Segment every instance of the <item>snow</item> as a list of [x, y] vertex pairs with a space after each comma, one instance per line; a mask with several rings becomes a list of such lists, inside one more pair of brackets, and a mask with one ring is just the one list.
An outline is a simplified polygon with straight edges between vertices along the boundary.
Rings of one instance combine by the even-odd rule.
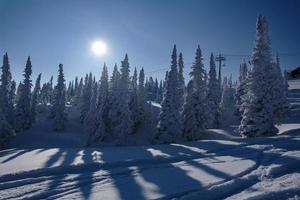
[[[23, 132], [16, 137], [10, 145], [10, 149], [0, 151], [0, 199], [150, 199], [239, 199], [299, 199], [300, 193], [300, 119], [300, 111], [293, 106], [291, 118], [278, 127], [280, 131], [279, 136], [243, 139], [234, 133], [235, 126], [225, 130], [221, 129], [211, 129], [205, 132], [202, 140], [195, 142], [188, 142], [163, 145], [152, 145], [117, 147], [104, 147], [84, 148], [82, 128], [75, 113], [71, 115], [75, 119], [69, 119], [70, 127], [63, 133], [56, 133], [51, 130], [51, 122], [45, 118], [38, 118], [39, 122], [29, 131]], [[295, 94], [291, 100], [292, 103], [300, 100], [300, 95]], [[300, 80], [297, 86], [294, 82], [292, 93], [300, 88]], [[70, 140], [72, 134], [74, 139]]]

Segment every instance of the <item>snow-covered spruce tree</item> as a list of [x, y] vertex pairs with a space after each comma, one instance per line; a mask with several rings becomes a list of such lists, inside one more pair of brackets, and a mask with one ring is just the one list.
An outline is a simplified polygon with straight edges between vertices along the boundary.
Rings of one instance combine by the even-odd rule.
[[34, 89], [32, 94], [31, 105], [31, 119], [33, 124], [36, 120], [36, 115], [37, 113], [36, 108], [39, 102], [40, 94], [40, 90], [42, 89], [40, 89], [41, 73], [40, 73], [37, 78], [36, 80]]
[[274, 67], [273, 69], [271, 50], [270, 39], [268, 33], [265, 17], [259, 16], [257, 21], [256, 28], [256, 35], [255, 46], [253, 50], [252, 57], [252, 62], [253, 66], [247, 77], [247, 93], [243, 96], [242, 101], [243, 113], [241, 123], [238, 130], [240, 134], [244, 136], [249, 137], [272, 135], [276, 134], [277, 130], [274, 125], [274, 108], [273, 89], [274, 91], [273, 73]]
[[96, 126], [97, 128], [95, 132], [94, 136], [92, 140], [95, 143], [102, 141], [104, 141], [108, 135], [108, 131], [109, 125], [108, 127], [109, 122], [108, 118], [109, 100], [109, 91], [108, 76], [108, 72], [106, 64], [104, 64], [100, 80], [99, 93], [98, 98], [98, 102], [96, 110], [97, 115], [96, 116], [96, 122], [97, 122]]
[[15, 124], [15, 118], [14, 120], [15, 115], [14, 110], [14, 104], [13, 99], [11, 95], [12, 87], [12, 76], [10, 70], [10, 66], [8, 57], [7, 53], [6, 53], [3, 58], [3, 64], [1, 70], [1, 76], [0, 95], [0, 111], [3, 115], [3, 117], [11, 127], [12, 128], [14, 128]]
[[117, 109], [117, 122], [113, 128], [113, 134], [118, 136], [117, 139], [117, 144], [121, 145], [126, 144], [126, 139], [128, 135], [132, 133], [132, 128], [133, 124], [131, 116], [131, 112], [129, 108], [130, 95], [129, 92], [129, 78], [130, 68], [128, 60], [128, 56], [126, 53], [124, 61], [123, 59], [120, 69], [121, 73], [120, 80], [118, 101], [119, 101]]
[[207, 122], [206, 120], [207, 116], [206, 94], [205, 69], [204, 69], [202, 53], [199, 45], [196, 51], [195, 61], [191, 67], [190, 75], [191, 79], [188, 84], [187, 89], [187, 94], [183, 112], [183, 119], [184, 129], [183, 134], [184, 138], [190, 141], [195, 140], [201, 138], [201, 133], [206, 127]]
[[92, 73], [89, 73], [89, 75], [86, 75], [85, 80], [85, 84], [83, 88], [81, 104], [81, 113], [80, 118], [83, 123], [84, 121], [84, 119], [89, 109], [92, 96], [93, 84], [93, 78]]
[[47, 94], [48, 98], [48, 103], [53, 104], [54, 98], [54, 94], [53, 81], [53, 77], [52, 75], [48, 84], [48, 96]]
[[235, 106], [235, 102], [234, 98], [235, 94], [235, 90], [233, 87], [232, 81], [232, 77], [231, 75], [229, 79], [227, 82], [227, 77], [224, 78], [222, 93], [221, 105], [222, 121], [222, 126], [228, 126], [236, 121], [234, 116]]
[[30, 57], [28, 57], [24, 72], [24, 78], [20, 92], [20, 94], [19, 98], [17, 102], [16, 111], [16, 131], [20, 131], [25, 130], [30, 128], [32, 124], [31, 111], [31, 94], [32, 80], [30, 79], [32, 72], [32, 67], [30, 59]]
[[12, 111], [16, 112], [15, 111], [14, 105], [16, 101], [16, 83], [13, 79], [12, 81], [11, 88], [9, 96], [9, 99], [11, 99], [10, 103], [12, 104], [10, 105], [14, 110]]
[[134, 72], [134, 74], [133, 74], [131, 82], [131, 86], [130, 99], [129, 106], [131, 113], [131, 117], [133, 124], [133, 132], [136, 132], [140, 123], [139, 114], [138, 97], [138, 86], [137, 81], [138, 77], [137, 76], [137, 71], [135, 67]]
[[159, 92], [159, 84], [157, 78], [155, 78], [154, 94], [154, 101], [157, 102], [158, 102]]
[[93, 83], [92, 95], [89, 106], [89, 109], [84, 120], [84, 127], [85, 131], [88, 135], [88, 139], [87, 144], [88, 146], [94, 143], [95, 137], [95, 132], [97, 128], [97, 114], [98, 116], [97, 110], [97, 106], [98, 90], [98, 86], [96, 82], [94, 85]]
[[273, 63], [273, 91], [274, 115], [274, 119], [276, 124], [281, 124], [284, 119], [288, 116], [289, 110], [289, 105], [286, 94], [285, 82], [280, 66], [280, 62], [278, 54], [276, 57], [276, 63]]
[[17, 88], [16, 93], [15, 101], [14, 104], [17, 104], [19, 98], [21, 93], [22, 83], [21, 81], [20, 81]]
[[171, 68], [168, 74], [166, 85], [161, 111], [159, 115], [159, 120], [157, 128], [158, 130], [155, 139], [158, 143], [167, 143], [174, 142], [182, 136], [182, 120], [179, 107], [179, 84], [178, 77], [177, 60], [177, 56], [176, 45], [174, 45], [172, 56], [171, 64]]
[[75, 95], [74, 96], [74, 105], [76, 105], [76, 106], [81, 103], [82, 96], [83, 92], [83, 86], [84, 88], [83, 82], [83, 78], [81, 77], [77, 88], [76, 91]]
[[218, 128], [220, 125], [220, 117], [219, 96], [218, 91], [219, 93], [219, 82], [216, 75], [216, 67], [213, 54], [211, 54], [210, 61], [210, 65], [208, 81], [207, 95], [208, 111], [210, 114], [209, 120], [210, 118], [210, 124], [207, 126], [210, 128]]
[[53, 104], [54, 116], [54, 120], [55, 130], [57, 131], [61, 131], [65, 129], [67, 120], [66, 107], [65, 108], [66, 98], [66, 92], [64, 75], [63, 70], [63, 65], [61, 64], [59, 64], [59, 68], [58, 72], [59, 72], [57, 80], [57, 84], [55, 87], [54, 106]]
[[78, 77], [76, 75], [75, 79], [74, 88], [74, 97], [77, 93], [78, 88], [79, 84], [78, 81]]
[[243, 113], [242, 100], [243, 95], [247, 94], [246, 93], [246, 88], [248, 68], [246, 62], [244, 61], [240, 66], [239, 77], [238, 84], [236, 89], [235, 98], [235, 115], [241, 120], [242, 113]]
[[70, 102], [72, 97], [72, 93], [71, 95], [72, 91], [72, 83], [70, 80], [69, 82], [66, 93], [66, 98], [67, 102]]
[[41, 88], [40, 96], [41, 100], [41, 101], [45, 106], [48, 102], [47, 101], [47, 92], [48, 84], [46, 83], [44, 83]]
[[139, 73], [138, 88], [138, 117], [139, 123], [143, 123], [146, 117], [145, 109], [146, 101], [145, 89], [144, 82], [145, 78], [144, 69], [142, 68]]
[[163, 82], [164, 81], [160, 80], [159, 87], [158, 95], [158, 99], [157, 102], [160, 103], [161, 103], [161, 102], [163, 98], [163, 89], [164, 91], [163, 86]]
[[108, 129], [110, 134], [112, 138], [117, 138], [118, 135], [115, 135], [114, 131], [113, 133], [113, 128], [117, 125], [118, 121], [118, 109], [117, 109], [119, 106], [119, 95], [120, 77], [120, 73], [116, 64], [115, 64], [112, 76], [110, 80], [109, 95], [109, 111], [108, 115], [109, 121], [109, 125]]
[[182, 53], [179, 54], [178, 63], [178, 74], [179, 90], [179, 108], [181, 112], [183, 111], [183, 107], [185, 95], [185, 89], [186, 91], [184, 78], [183, 71], [184, 65]]

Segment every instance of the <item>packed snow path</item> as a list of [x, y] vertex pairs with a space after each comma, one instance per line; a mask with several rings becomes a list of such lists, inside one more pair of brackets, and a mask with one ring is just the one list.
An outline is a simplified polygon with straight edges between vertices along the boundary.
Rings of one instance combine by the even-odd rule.
[[244, 139], [235, 137], [229, 138], [232, 140], [205, 140], [180, 144], [122, 147], [90, 148], [41, 148], [37, 149], [31, 148], [17, 148], [0, 151], [0, 199], [127, 199], [131, 200], [140, 199], [255, 199], [278, 199], [297, 198], [300, 194], [300, 90], [296, 89], [291, 90], [292, 116], [286, 123], [279, 127], [281, 135], [276, 137]]

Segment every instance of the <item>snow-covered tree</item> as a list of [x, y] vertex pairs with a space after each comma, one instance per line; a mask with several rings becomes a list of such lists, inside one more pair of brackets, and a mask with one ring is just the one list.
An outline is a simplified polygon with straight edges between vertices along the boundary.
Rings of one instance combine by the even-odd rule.
[[229, 79], [227, 82], [227, 77], [224, 78], [222, 93], [221, 105], [222, 123], [223, 126], [227, 126], [231, 124], [235, 121], [234, 113], [235, 109], [235, 100], [234, 98], [235, 94], [235, 90], [233, 87], [232, 81], [232, 77], [231, 75]]
[[117, 109], [119, 106], [119, 95], [120, 77], [120, 73], [116, 64], [115, 64], [112, 76], [111, 77], [109, 85], [110, 85], [109, 90], [109, 111], [108, 115], [109, 121], [109, 131], [112, 137], [115, 138], [119, 135], [113, 135], [115, 134], [113, 131], [113, 127], [115, 127], [118, 122], [117, 120], [118, 118], [118, 109]]
[[36, 108], [39, 102], [40, 94], [40, 89], [41, 91], [40, 84], [41, 78], [41, 74], [39, 74], [36, 80], [34, 89], [32, 94], [31, 105], [31, 119], [33, 124], [36, 120], [36, 115], [37, 113]]
[[96, 82], [94, 85], [93, 83], [92, 96], [89, 105], [89, 109], [84, 120], [84, 127], [85, 131], [88, 135], [88, 138], [87, 145], [89, 145], [93, 143], [95, 139], [95, 132], [97, 128], [97, 114], [98, 116], [97, 110], [97, 106], [98, 90], [98, 86]]
[[15, 123], [14, 116], [15, 118], [14, 109], [14, 104], [13, 99], [11, 95], [12, 87], [12, 76], [10, 70], [10, 66], [8, 57], [7, 53], [6, 53], [3, 58], [3, 64], [1, 70], [1, 74], [0, 97], [0, 111], [3, 115], [3, 118], [7, 121], [5, 122], [9, 123], [12, 128], [14, 128], [15, 124], [14, 121]]
[[48, 96], [47, 94], [48, 98], [48, 103], [53, 104], [54, 98], [54, 94], [53, 81], [53, 77], [52, 75], [48, 84]]
[[289, 103], [288, 103], [285, 85], [286, 84], [280, 67], [280, 62], [278, 54], [276, 57], [276, 63], [273, 63], [273, 103], [274, 115], [274, 119], [276, 124], [280, 124], [288, 115], [289, 111]]
[[86, 75], [85, 80], [85, 84], [83, 88], [82, 96], [81, 109], [81, 114], [80, 118], [82, 122], [83, 122], [86, 115], [89, 109], [92, 96], [93, 84], [93, 78], [92, 73], [89, 73], [89, 75]]
[[160, 103], [161, 103], [161, 102], [163, 98], [163, 94], [164, 90], [163, 86], [163, 82], [164, 81], [160, 80], [158, 92], [158, 98], [157, 102]]
[[128, 56], [126, 53], [124, 61], [123, 59], [120, 69], [121, 73], [118, 94], [119, 92], [118, 99], [118, 104], [116, 108], [117, 110], [117, 117], [112, 131], [113, 135], [117, 135], [117, 144], [121, 145], [126, 143], [126, 139], [128, 135], [132, 133], [132, 127], [133, 123], [131, 117], [131, 113], [129, 107], [130, 96], [129, 91], [129, 78], [130, 68], [128, 60]]
[[[14, 109], [14, 105], [16, 101], [16, 83], [13, 79], [11, 86], [10, 94], [9, 95], [9, 99], [11, 100], [10, 103], [11, 105], [10, 106]], [[16, 110], [12, 110], [14, 111]]]
[[140, 123], [139, 114], [138, 97], [138, 86], [137, 81], [138, 77], [137, 76], [137, 71], [135, 67], [134, 72], [131, 82], [131, 86], [130, 99], [129, 106], [131, 113], [131, 117], [133, 124], [133, 132], [136, 132], [138, 127]]
[[210, 118], [209, 116], [210, 122], [210, 123], [208, 126], [208, 127], [213, 128], [218, 128], [220, 125], [220, 117], [219, 98], [219, 93], [218, 95], [219, 89], [219, 83], [216, 74], [216, 67], [213, 54], [211, 54], [210, 61], [210, 65], [208, 81], [207, 95], [208, 107], [208, 111], [210, 114]]
[[158, 143], [168, 143], [173, 142], [182, 136], [182, 120], [179, 108], [179, 83], [178, 79], [177, 58], [177, 54], [176, 45], [174, 45], [171, 62], [171, 68], [168, 74], [165, 91], [160, 114], [159, 113], [158, 131], [155, 138]]
[[66, 92], [64, 75], [63, 70], [63, 65], [61, 64], [59, 64], [59, 68], [58, 72], [59, 72], [57, 80], [57, 84], [55, 87], [54, 103], [53, 107], [54, 119], [55, 130], [57, 131], [61, 131], [65, 129], [67, 120], [66, 107], [65, 108], [66, 98]]
[[238, 118], [241, 119], [242, 113], [243, 113], [242, 100], [243, 95], [247, 94], [246, 93], [246, 87], [247, 79], [246, 81], [248, 70], [248, 68], [246, 63], [245, 61], [240, 65], [239, 78], [238, 84], [237, 86], [235, 96], [235, 105], [236, 103], [235, 113]]
[[22, 83], [21, 81], [20, 81], [17, 88], [16, 93], [15, 102], [13, 103], [17, 104], [19, 98], [21, 93]]
[[243, 113], [241, 123], [239, 127], [239, 133], [244, 136], [250, 137], [259, 136], [271, 135], [275, 134], [277, 130], [274, 125], [275, 124], [274, 117], [274, 98], [273, 100], [274, 84], [273, 79], [274, 71], [273, 73], [274, 68], [272, 62], [272, 53], [269, 35], [267, 25], [266, 18], [263, 16], [259, 16], [257, 21], [256, 28], [256, 35], [255, 46], [253, 50], [252, 57], [252, 62], [251, 62], [253, 66], [247, 77], [247, 93], [243, 96], [242, 101]]
[[83, 86], [84, 88], [83, 83], [83, 78], [81, 77], [75, 93], [74, 96], [74, 105], [77, 105], [81, 103], [82, 96], [83, 92]]
[[206, 120], [207, 116], [206, 94], [205, 69], [204, 69], [202, 53], [199, 45], [196, 51], [195, 61], [191, 67], [190, 75], [191, 79], [188, 84], [187, 89], [187, 94], [183, 112], [183, 121], [184, 127], [183, 136], [188, 140], [195, 140], [201, 138], [201, 133], [206, 127], [207, 122]]
[[96, 119], [97, 125], [96, 123], [97, 128], [95, 132], [93, 142], [97, 142], [105, 140], [105, 138], [109, 136], [108, 134], [109, 128], [109, 120], [108, 116], [109, 106], [109, 92], [108, 73], [106, 64], [104, 64], [100, 80], [99, 92], [98, 99], [98, 104], [96, 109], [97, 115], [96, 114]]
[[77, 93], [78, 87], [79, 85], [78, 78], [76, 75], [75, 79], [74, 88], [74, 95], [78, 94]]
[[178, 63], [178, 74], [179, 90], [179, 108], [181, 112], [183, 111], [183, 107], [185, 94], [185, 84], [183, 72], [184, 65], [182, 53], [179, 54]]
[[30, 128], [32, 124], [31, 111], [31, 93], [32, 81], [30, 77], [31, 77], [32, 71], [32, 67], [30, 59], [30, 57], [28, 57], [24, 72], [24, 78], [20, 92], [20, 94], [19, 98], [17, 102], [16, 111], [16, 131], [20, 131], [25, 130]]
[[144, 69], [142, 68], [139, 73], [138, 88], [138, 109], [139, 115], [138, 113], [138, 118], [141, 124], [145, 119], [146, 115], [145, 110], [146, 100], [145, 89], [144, 82], [145, 78]]

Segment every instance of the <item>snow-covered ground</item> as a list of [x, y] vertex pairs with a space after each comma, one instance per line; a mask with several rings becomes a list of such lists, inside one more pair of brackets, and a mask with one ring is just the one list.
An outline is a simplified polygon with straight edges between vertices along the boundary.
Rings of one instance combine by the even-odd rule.
[[[243, 139], [233, 133], [234, 127], [224, 130], [211, 129], [205, 133], [205, 140], [178, 144], [119, 147], [84, 148], [83, 134], [80, 125], [76, 119], [70, 121], [70, 129], [66, 133], [53, 133], [48, 121], [43, 121], [31, 131], [22, 133], [13, 140], [10, 149], [0, 151], [0, 199], [127, 199], [131, 200], [140, 199], [267, 199], [300, 199], [300, 81], [294, 81], [291, 86], [290, 100], [292, 104], [291, 118], [279, 127], [280, 135], [276, 137]], [[68, 134], [76, 134], [70, 142]]]

